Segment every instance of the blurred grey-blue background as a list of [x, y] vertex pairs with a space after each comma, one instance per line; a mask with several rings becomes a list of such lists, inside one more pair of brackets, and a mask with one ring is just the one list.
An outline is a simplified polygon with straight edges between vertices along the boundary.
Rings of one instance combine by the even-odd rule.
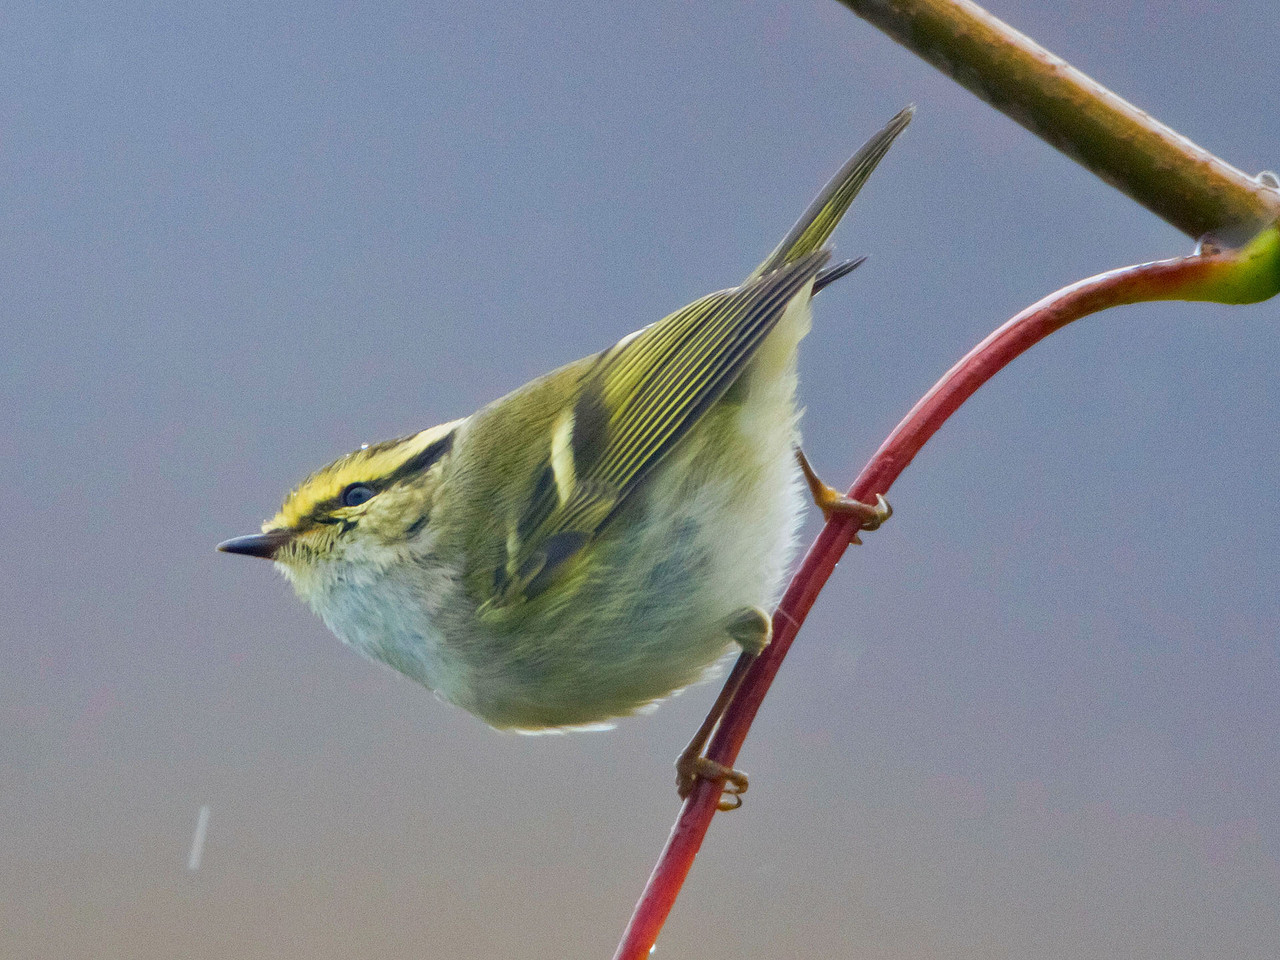
[[[751, 270], [843, 159], [907, 101], [920, 110], [835, 237], [839, 252], [871, 259], [821, 298], [802, 364], [808, 452], [830, 480], [846, 484], [908, 406], [965, 350], [1008, 316], [1056, 287], [1107, 268], [1187, 252], [1190, 242], [830, 2], [174, 4], [70, 1], [8, 4], [0, 28], [0, 474], [6, 503], [0, 589], [0, 955], [19, 958], [607, 957], [677, 810], [670, 763], [714, 695], [704, 685], [607, 734], [533, 738], [501, 735], [341, 647], [264, 564], [214, 553], [217, 540], [254, 530], [295, 480], [344, 450], [461, 415], [552, 366], [588, 352]], [[1276, 303], [1240, 308], [1179, 304], [1130, 308], [1079, 323], [1015, 363], [947, 425], [893, 490], [896, 518], [837, 570], [766, 704], [740, 762], [754, 779], [745, 810], [717, 821], [657, 952], [665, 956], [936, 958], [1258, 958], [1280, 956], [1280, 323]], [[1248, 173], [1280, 164], [1275, 94], [1280, 27], [1272, 0], [1074, 0], [1053, 4], [997, 0], [991, 10]], [[211, 808], [200, 868], [187, 867], [200, 807]]]

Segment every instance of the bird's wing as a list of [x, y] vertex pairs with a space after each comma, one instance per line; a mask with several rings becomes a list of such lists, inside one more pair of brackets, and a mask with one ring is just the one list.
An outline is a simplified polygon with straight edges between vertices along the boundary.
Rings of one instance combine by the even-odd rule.
[[909, 123], [915, 109], [908, 106], [871, 138], [836, 174], [775, 249], [738, 289], [708, 295], [602, 353], [587, 371], [577, 403], [554, 424], [549, 454], [538, 473], [529, 499], [508, 533], [505, 563], [496, 568], [491, 605], [504, 606], [537, 596], [578, 552], [598, 534], [654, 468], [733, 383], [760, 344], [778, 322], [791, 299], [809, 284], [817, 291], [855, 268], [861, 260], [825, 267], [828, 257], [824, 244], [894, 140]]
[[504, 606], [537, 596], [575, 555], [601, 531], [650, 473], [734, 382], [795, 297], [811, 285], [830, 257], [826, 250], [803, 255], [732, 290], [710, 294], [604, 351], [584, 373], [577, 402], [553, 425], [549, 453], [508, 536], [506, 562], [496, 572], [490, 605]]

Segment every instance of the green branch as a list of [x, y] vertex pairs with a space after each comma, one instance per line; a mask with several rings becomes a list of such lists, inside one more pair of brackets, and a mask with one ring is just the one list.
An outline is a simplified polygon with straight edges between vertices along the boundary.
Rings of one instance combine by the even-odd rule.
[[1240, 245], [1280, 217], [1280, 193], [1273, 180], [1249, 176], [1164, 125], [969, 0], [840, 0], [841, 3], [982, 99], [1194, 239], [1209, 234], [1230, 245]]

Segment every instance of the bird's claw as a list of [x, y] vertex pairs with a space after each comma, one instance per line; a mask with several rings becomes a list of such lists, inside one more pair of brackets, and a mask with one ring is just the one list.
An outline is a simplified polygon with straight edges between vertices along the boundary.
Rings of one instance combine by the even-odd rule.
[[702, 755], [680, 756], [676, 763], [676, 783], [678, 793], [682, 800], [687, 798], [699, 780], [717, 781], [722, 783], [722, 794], [717, 803], [718, 810], [725, 812], [742, 807], [742, 796], [748, 789], [748, 777], [743, 773]]
[[821, 480], [812, 467], [802, 449], [796, 447], [795, 454], [815, 503], [829, 522], [833, 516], [846, 516], [855, 519], [859, 523], [850, 537], [850, 543], [861, 545], [860, 531], [871, 531], [879, 528], [881, 524], [892, 516], [892, 508], [883, 495], [876, 493], [876, 504], [866, 503], [842, 494]]

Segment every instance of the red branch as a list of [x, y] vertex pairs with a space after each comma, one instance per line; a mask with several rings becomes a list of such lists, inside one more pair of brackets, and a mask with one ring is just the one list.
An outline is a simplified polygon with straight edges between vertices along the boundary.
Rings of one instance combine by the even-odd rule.
[[[865, 467], [848, 493], [863, 502], [886, 492], [927, 441], [961, 404], [1008, 363], [1045, 337], [1073, 321], [1109, 307], [1145, 301], [1179, 299], [1179, 293], [1201, 283], [1228, 259], [1227, 255], [1185, 257], [1117, 269], [1073, 284], [1037, 302], [996, 330], [946, 373], [904, 418]], [[732, 767], [760, 705], [800, 627], [847, 546], [854, 531], [851, 520], [836, 517], [824, 527], [808, 551], [775, 612], [772, 641], [751, 668], [706, 751], [709, 758]], [[687, 798], [614, 955], [614, 960], [646, 960], [669, 914], [716, 811], [722, 784], [702, 780]]]

